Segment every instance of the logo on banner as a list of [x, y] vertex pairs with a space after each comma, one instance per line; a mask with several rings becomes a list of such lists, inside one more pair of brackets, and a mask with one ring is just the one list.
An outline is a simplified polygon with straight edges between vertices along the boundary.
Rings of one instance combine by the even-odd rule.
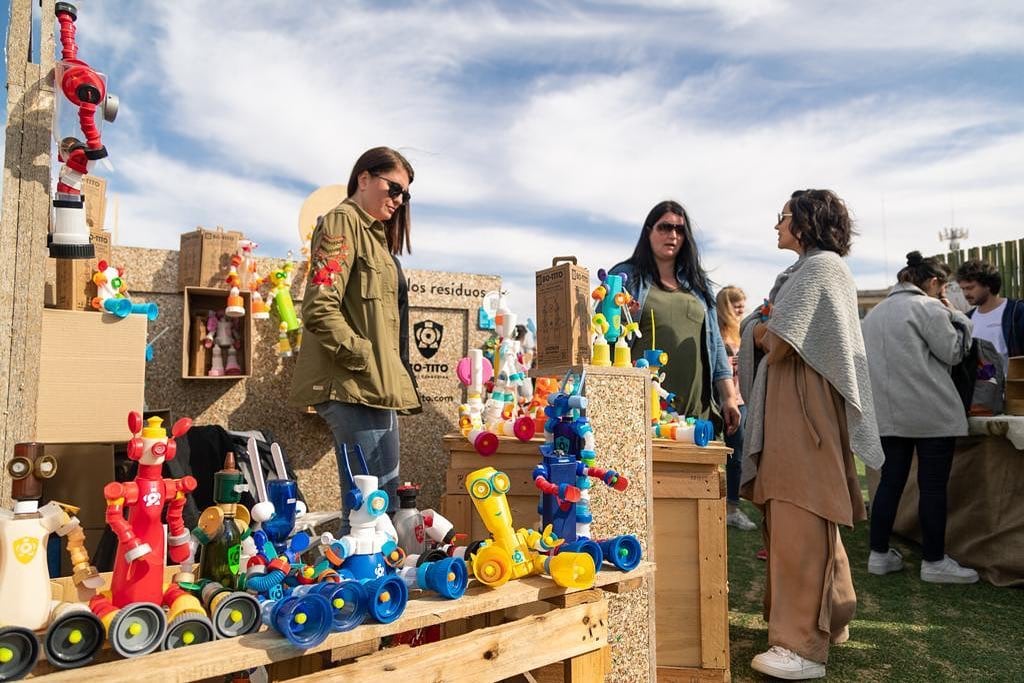
[[441, 342], [443, 338], [444, 326], [431, 320], [424, 320], [417, 323], [413, 326], [414, 339], [419, 352], [424, 358], [429, 359], [436, 355], [440, 347]]

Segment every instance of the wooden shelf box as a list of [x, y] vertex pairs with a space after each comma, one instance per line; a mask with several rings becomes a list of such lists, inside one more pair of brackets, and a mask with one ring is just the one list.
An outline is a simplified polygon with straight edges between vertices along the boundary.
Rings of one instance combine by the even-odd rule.
[[[241, 346], [237, 351], [239, 365], [243, 368], [241, 374], [211, 377], [207, 375], [212, 360], [211, 353], [203, 346], [208, 312], [214, 310], [222, 313], [226, 306], [228, 290], [215, 288], [186, 287], [184, 291], [183, 306], [182, 378], [204, 380], [234, 380], [251, 376], [254, 332], [251, 311], [251, 294], [247, 291], [241, 292], [246, 312], [241, 319]], [[227, 364], [227, 353], [222, 360]]]

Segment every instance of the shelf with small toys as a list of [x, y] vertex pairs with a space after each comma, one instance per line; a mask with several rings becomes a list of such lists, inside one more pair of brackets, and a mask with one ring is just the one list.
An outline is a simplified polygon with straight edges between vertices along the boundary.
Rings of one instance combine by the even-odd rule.
[[182, 379], [237, 379], [251, 376], [251, 360], [253, 356], [253, 333], [252, 296], [249, 291], [227, 290], [215, 288], [186, 287], [184, 293], [183, 316]]

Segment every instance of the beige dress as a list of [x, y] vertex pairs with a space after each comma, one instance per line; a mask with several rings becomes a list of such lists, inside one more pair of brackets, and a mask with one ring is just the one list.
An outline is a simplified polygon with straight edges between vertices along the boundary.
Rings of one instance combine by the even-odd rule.
[[754, 335], [766, 352], [767, 374], [763, 449], [758, 464], [757, 477], [745, 488], [745, 495], [765, 511], [764, 533], [768, 559], [764, 617], [769, 625], [769, 643], [789, 649], [808, 659], [826, 663], [830, 643], [846, 640], [847, 626], [854, 616], [856, 601], [847, 557], [838, 532], [839, 523], [852, 528], [854, 522], [867, 518], [850, 447], [843, 399], [827, 380], [805, 363], [792, 347], [761, 325]]

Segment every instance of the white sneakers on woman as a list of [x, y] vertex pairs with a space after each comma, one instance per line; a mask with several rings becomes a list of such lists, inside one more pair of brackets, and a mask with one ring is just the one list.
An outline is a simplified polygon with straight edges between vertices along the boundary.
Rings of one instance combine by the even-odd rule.
[[946, 554], [942, 560], [933, 562], [922, 561], [920, 571], [920, 577], [922, 581], [933, 583], [958, 583], [965, 584], [976, 583], [979, 579], [979, 575], [975, 570], [962, 566]]
[[752, 521], [742, 510], [737, 509], [729, 513], [726, 515], [726, 523], [727, 525], [741, 530], [748, 531], [754, 530], [758, 528], [757, 524]]
[[754, 657], [750, 666], [755, 670], [768, 675], [787, 680], [804, 680], [822, 678], [826, 673], [826, 668], [824, 664], [809, 660], [781, 646], [771, 646], [769, 650]]
[[[946, 554], [942, 560], [933, 562], [921, 561], [920, 576], [922, 581], [933, 583], [959, 583], [966, 584], [978, 582], [979, 578], [977, 571], [962, 566]], [[901, 553], [891, 548], [885, 553], [880, 553], [872, 550], [869, 555], [868, 566], [868, 572], [875, 575], [883, 575], [902, 570], [904, 567]]]

